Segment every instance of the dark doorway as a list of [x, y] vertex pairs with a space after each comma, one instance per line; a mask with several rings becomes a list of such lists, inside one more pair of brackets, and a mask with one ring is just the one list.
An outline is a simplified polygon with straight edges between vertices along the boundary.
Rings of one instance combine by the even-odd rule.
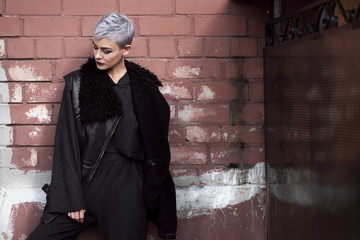
[[267, 24], [267, 46], [264, 51], [265, 71], [265, 113], [267, 177], [268, 239], [280, 240], [337, 239], [341, 240], [360, 239], [360, 75], [360, 55], [359, 0], [356, 8], [345, 8], [340, 1], [317, 1], [291, 15], [290, 13]]

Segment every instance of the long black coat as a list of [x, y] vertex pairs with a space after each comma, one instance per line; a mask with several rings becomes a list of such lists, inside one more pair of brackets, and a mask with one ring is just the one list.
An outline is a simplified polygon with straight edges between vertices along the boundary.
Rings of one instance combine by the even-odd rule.
[[[111, 89], [111, 84], [106, 78], [108, 73], [97, 69], [94, 59], [90, 59], [79, 70], [69, 74], [64, 77], [66, 83], [62, 99], [55, 139], [52, 179], [47, 198], [47, 202], [42, 219], [46, 224], [60, 213], [65, 213], [85, 209], [83, 193], [92, 178], [93, 172], [88, 173], [89, 178], [85, 182], [81, 180], [82, 171], [81, 162], [85, 160], [97, 164], [101, 163], [102, 154], [108, 143], [121, 117], [121, 112], [118, 112], [120, 102]], [[169, 115], [169, 106], [157, 88], [161, 85], [157, 77], [149, 71], [134, 63], [126, 61], [126, 66], [130, 79], [130, 84], [135, 114], [138, 120], [145, 149], [144, 176], [144, 197], [148, 210], [149, 219], [158, 224], [159, 236], [166, 239], [176, 238], [176, 205], [174, 184], [169, 172], [170, 154], [168, 139]]]

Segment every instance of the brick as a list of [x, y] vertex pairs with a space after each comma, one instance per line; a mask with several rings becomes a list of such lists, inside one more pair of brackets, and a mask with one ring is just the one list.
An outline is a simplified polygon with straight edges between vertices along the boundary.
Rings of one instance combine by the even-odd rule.
[[22, 147], [18, 148], [12, 148], [12, 156], [11, 163], [15, 165], [19, 168], [29, 168], [44, 171], [50, 171], [52, 166], [53, 148], [49, 147], [37, 147], [27, 148]]
[[175, 169], [171, 171], [171, 174], [174, 180], [175, 186], [180, 187], [190, 186], [193, 185], [197, 185], [198, 177], [197, 179], [197, 174], [195, 169]]
[[187, 38], [185, 39], [180, 39], [178, 40], [177, 53], [179, 57], [202, 57], [204, 52], [203, 39], [201, 38]]
[[92, 43], [89, 39], [85, 38], [67, 38], [65, 39], [64, 40], [64, 47], [65, 57], [71, 58], [72, 57], [90, 57], [92, 54]]
[[248, 87], [246, 83], [242, 82], [200, 82], [195, 84], [196, 91], [195, 92], [195, 100], [206, 100], [204, 101], [212, 100], [227, 100], [225, 101], [239, 99], [244, 100], [248, 98]]
[[257, 43], [257, 39], [253, 38], [240, 38], [236, 39], [232, 39], [231, 42], [231, 57], [253, 57], [257, 56], [258, 53], [257, 52], [258, 48]]
[[0, 83], [0, 103], [21, 103], [22, 101], [22, 85], [17, 83]]
[[191, 100], [192, 98], [192, 83], [190, 82], [163, 82], [163, 87], [160, 88], [161, 93], [163, 94], [166, 99], [171, 100], [182, 100], [187, 99]]
[[7, 36], [17, 36], [21, 35], [21, 22], [19, 17], [0, 17], [0, 32], [2, 37]]
[[227, 105], [211, 104], [187, 104], [185, 105], [180, 105], [178, 111], [178, 115], [179, 121], [186, 122], [204, 122], [221, 123], [225, 123], [229, 121], [229, 109]]
[[82, 22], [81, 28], [82, 36], [87, 36], [92, 37], [94, 34], [94, 29], [96, 22], [101, 18], [99, 17], [83, 17]]
[[7, 54], [8, 58], [33, 58], [34, 56], [34, 39], [30, 38], [21, 38], [19, 39], [8, 39], [7, 42]]
[[224, 145], [226, 146], [214, 146], [210, 147], [210, 159], [211, 163], [218, 164], [223, 164], [228, 165], [231, 163], [239, 163], [240, 157], [239, 148], [237, 147], [228, 146]]
[[117, 10], [116, 1], [118, 0], [107, 0], [97, 1], [79, 0], [75, 1], [71, 0], [63, 0], [63, 14], [66, 15], [103, 15], [106, 13]]
[[194, 1], [192, 0], [183, 0], [179, 1], [176, 1], [176, 13], [179, 14], [226, 14], [228, 11], [229, 5], [229, 1], [227, 0], [219, 0], [215, 1], [199, 0]]
[[269, 10], [268, 2], [264, 1], [252, 1], [251, 4], [250, 4], [246, 2], [241, 3], [240, 1], [230, 1], [230, 13], [233, 14], [243, 16], [248, 16], [265, 17], [269, 18], [268, 10]]
[[262, 103], [238, 103], [234, 105], [233, 114], [233, 121], [236, 122], [241, 122], [254, 124], [255, 123], [263, 124], [264, 122], [264, 104]]
[[80, 36], [80, 20], [76, 18], [68, 17], [29, 17], [24, 19], [24, 32], [25, 36], [52, 36], [50, 37], [59, 36]]
[[262, 146], [257, 146], [255, 147], [248, 147], [244, 148], [242, 152], [243, 158], [243, 163], [245, 164], [249, 164], [254, 165], [261, 162], [265, 162], [265, 148]]
[[248, 36], [256, 37], [260, 37], [264, 38], [265, 36], [265, 30], [266, 20], [267, 22], [268, 18], [263, 18], [255, 17], [251, 16], [248, 20]]
[[59, 116], [60, 108], [60, 104], [55, 104], [53, 107], [52, 121], [55, 125], [56, 123], [57, 125]]
[[32, 103], [41, 102], [60, 102], [61, 100], [64, 87], [64, 83], [28, 83], [30, 84], [25, 84], [25, 101], [28, 102]]
[[230, 39], [226, 38], [206, 38], [205, 41], [205, 56], [212, 57], [229, 57], [230, 55]]
[[263, 78], [264, 74], [263, 73], [263, 58], [248, 58], [241, 60], [229, 61], [225, 62], [225, 78], [245, 78], [249, 79], [258, 78]]
[[250, 83], [250, 88], [249, 95], [250, 100], [254, 102], [263, 102], [264, 100], [264, 85], [262, 81], [258, 81], [256, 82]]
[[174, 1], [164, 0], [121, 0], [120, 3], [120, 8], [121, 12], [128, 14], [137, 14], [144, 15], [148, 14], [151, 15], [162, 14], [166, 14], [170, 15], [174, 13]]
[[192, 79], [213, 78], [219, 78], [221, 75], [221, 70], [220, 61], [214, 60], [203, 59], [199, 60], [194, 60], [188, 59], [186, 60], [174, 60], [170, 61], [168, 70], [168, 74], [169, 78], [178, 79]]
[[12, 238], [15, 239], [22, 239], [26, 236], [30, 235], [31, 231], [36, 227], [40, 220], [40, 216], [42, 216], [43, 208], [43, 203], [39, 202], [20, 202], [22, 203], [13, 204], [11, 207], [10, 220], [13, 225], [12, 229], [13, 233]]
[[154, 58], [158, 57], [161, 58], [165, 58], [174, 57], [175, 53], [175, 43], [174, 39], [168, 38], [151, 38], [149, 42], [149, 49], [150, 57], [154, 57]]
[[49, 81], [52, 77], [52, 63], [48, 61], [39, 60], [39, 61], [30, 60], [28, 61], [7, 61], [2, 62], [4, 69], [7, 69], [7, 79], [14, 81]]
[[14, 141], [13, 142], [14, 136], [13, 138], [14, 132], [13, 134], [13, 129], [12, 127], [8, 127], [0, 125], [0, 137], [1, 135], [0, 142], [0, 146], [5, 146], [12, 145]]
[[186, 177], [189, 176], [197, 176], [197, 173], [195, 169], [173, 169], [172, 171], [171, 169], [171, 174], [173, 178], [183, 177], [186, 176]]
[[5, 45], [5, 41], [4, 39], [0, 39], [0, 59], [4, 59], [6, 55], [6, 53], [5, 49], [6, 49]]
[[159, 77], [159, 79], [162, 79], [166, 77], [166, 62], [165, 60], [151, 59], [134, 59], [133, 61], [148, 69]]
[[263, 57], [264, 55], [264, 49], [266, 44], [265, 43], [265, 39], [258, 39], [258, 57]]
[[56, 61], [55, 65], [56, 71], [56, 79], [63, 79], [63, 76], [71, 72], [79, 69], [81, 65], [85, 63], [88, 60], [86, 59], [81, 60], [79, 59], [74, 59], [70, 60], [64, 60]]
[[129, 56], [130, 57], [146, 57], [147, 55], [147, 41], [145, 38], [141, 38], [135, 37], [137, 38], [134, 38], [132, 43], [131, 46], [132, 46], [131, 49]]
[[4, 125], [9, 124], [11, 123], [11, 119], [10, 112], [9, 104], [0, 104], [0, 125]]
[[11, 123], [16, 124], [49, 124], [51, 123], [52, 115], [52, 107], [51, 105], [47, 105], [41, 104], [43, 105], [34, 104], [18, 105], [20, 104], [13, 105], [13, 103], [10, 107], [11, 119]]
[[238, 142], [247, 144], [254, 143], [261, 143], [263, 142], [262, 137], [262, 131], [260, 126], [256, 125], [224, 125], [222, 129], [222, 137], [223, 142]]
[[56, 15], [60, 14], [61, 10], [61, 1], [59, 0], [6, 0], [6, 14], [33, 15]]
[[61, 58], [63, 53], [63, 46], [62, 39], [60, 38], [41, 38], [36, 41], [36, 54], [38, 58]]
[[228, 79], [242, 79], [244, 76], [244, 60], [237, 60], [233, 61], [226, 61], [225, 64], [225, 78]]
[[194, 142], [220, 142], [221, 138], [220, 130], [219, 126], [186, 126], [185, 128], [186, 134], [185, 136], [187, 141]]
[[13, 129], [14, 133], [14, 137], [13, 144], [15, 145], [24, 146], [33, 145], [31, 146], [41, 145], [50, 146], [54, 144], [54, 140], [56, 127], [54, 126], [15, 126]]
[[181, 143], [185, 142], [185, 138], [183, 126], [178, 124], [171, 124], [169, 128], [169, 133], [168, 135], [170, 144], [177, 143]]
[[3, 12], [3, 4], [1, 0], [0, 3], [0, 16]]
[[142, 35], [190, 35], [192, 31], [192, 19], [187, 17], [171, 16], [173, 17], [164, 16], [152, 17], [140, 17], [139, 20], [139, 27], [140, 25], [139, 34]]
[[246, 36], [246, 17], [223, 17], [215, 16], [213, 17], [197, 17], [195, 20], [195, 36]]
[[175, 120], [176, 110], [176, 109], [175, 105], [170, 105], [170, 120]]
[[174, 146], [172, 147], [171, 148], [171, 157], [172, 155], [171, 163], [174, 164], [202, 164], [206, 164], [207, 162], [207, 147], [205, 146]]

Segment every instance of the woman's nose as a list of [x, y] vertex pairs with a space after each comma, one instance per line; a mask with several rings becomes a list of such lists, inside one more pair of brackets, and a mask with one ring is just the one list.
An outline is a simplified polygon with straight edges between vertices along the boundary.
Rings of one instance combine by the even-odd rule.
[[94, 54], [96, 59], [101, 59], [102, 58], [99, 50], [95, 50], [95, 54]]

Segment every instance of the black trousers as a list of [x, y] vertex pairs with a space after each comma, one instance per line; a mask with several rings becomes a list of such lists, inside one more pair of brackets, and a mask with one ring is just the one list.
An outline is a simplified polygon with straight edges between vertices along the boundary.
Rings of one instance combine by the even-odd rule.
[[147, 224], [146, 207], [143, 198], [143, 175], [141, 163], [117, 153], [105, 153], [101, 163], [92, 181], [86, 190], [84, 194], [86, 205], [85, 219], [84, 223], [79, 223], [68, 217], [66, 213], [59, 215], [48, 224], [40, 223], [29, 236], [26, 240], [68, 240], [75, 239], [90, 223], [97, 222], [99, 226], [100, 234], [103, 240], [147, 240]]

